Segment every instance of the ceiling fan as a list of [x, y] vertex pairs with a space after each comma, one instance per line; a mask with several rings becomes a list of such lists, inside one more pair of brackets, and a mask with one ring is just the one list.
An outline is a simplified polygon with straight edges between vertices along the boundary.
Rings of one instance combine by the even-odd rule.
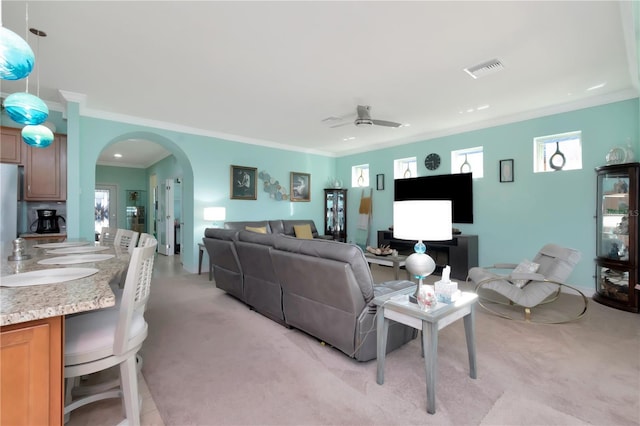
[[[399, 127], [403, 124], [395, 122], [383, 120], [372, 119], [370, 113], [371, 106], [357, 105], [357, 114], [353, 124], [359, 127], [362, 126], [368, 126], [375, 125], [387, 127]], [[351, 122], [344, 122], [336, 123], [336, 121], [341, 121], [341, 118], [333, 117], [329, 117], [321, 121], [327, 124], [332, 128], [345, 126], [351, 124]]]

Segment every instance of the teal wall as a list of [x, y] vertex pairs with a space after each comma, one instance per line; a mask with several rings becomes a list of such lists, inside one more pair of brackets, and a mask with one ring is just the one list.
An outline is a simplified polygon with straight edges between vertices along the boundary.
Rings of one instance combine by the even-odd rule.
[[[607, 152], [616, 145], [625, 145], [628, 139], [632, 142], [637, 158], [640, 154], [639, 103], [636, 99], [444, 137], [338, 158], [336, 162], [339, 178], [350, 183], [351, 166], [369, 163], [373, 186], [376, 174], [385, 174], [385, 191], [373, 191], [373, 220], [371, 240], [374, 245], [377, 240], [376, 230], [392, 227], [393, 181], [393, 159], [416, 156], [418, 160], [418, 172], [420, 176], [450, 173], [450, 151], [477, 146], [484, 146], [484, 179], [474, 179], [474, 223], [455, 225], [464, 233], [479, 235], [479, 264], [486, 265], [501, 262], [518, 262], [525, 258], [531, 259], [542, 245], [551, 242], [579, 249], [582, 253], [582, 259], [571, 278], [573, 284], [587, 288], [594, 288], [595, 226], [595, 167], [604, 165]], [[583, 170], [546, 173], [533, 173], [533, 137], [575, 131], [582, 130]], [[350, 239], [354, 239], [360, 188], [350, 189], [348, 227]], [[515, 159], [515, 181], [511, 183], [499, 183], [498, 163], [502, 159]], [[435, 171], [428, 171], [423, 164], [424, 157], [432, 151], [441, 155], [443, 164]]]
[[126, 223], [126, 207], [127, 203], [126, 194], [126, 190], [139, 190], [148, 191], [148, 183], [146, 169], [121, 167], [101, 166], [96, 166], [96, 184], [112, 184], [117, 186], [117, 203], [118, 209], [116, 217], [117, 219], [117, 227], [122, 228], [127, 228]]
[[[205, 228], [213, 225], [204, 221], [203, 209], [210, 206], [224, 206], [227, 210], [227, 220], [269, 219], [284, 218], [309, 218], [322, 225], [323, 215], [322, 190], [329, 177], [335, 175], [335, 158], [247, 144], [203, 136], [89, 117], [79, 116], [68, 121], [68, 152], [76, 152], [82, 160], [69, 165], [70, 184], [68, 188], [68, 200], [76, 200], [77, 208], [67, 214], [77, 226], [68, 232], [71, 237], [93, 238], [93, 195], [96, 182], [96, 162], [101, 151], [108, 145], [126, 139], [144, 139], [156, 142], [172, 152], [173, 156], [147, 169], [147, 176], [154, 173], [160, 178], [182, 176], [183, 221], [184, 225], [183, 244], [183, 261], [185, 268], [193, 272], [197, 269], [197, 243], [201, 241]], [[290, 171], [311, 173], [311, 202], [293, 203], [271, 199], [262, 189], [262, 181], [258, 185], [258, 199], [254, 201], [242, 200], [230, 200], [229, 195], [229, 177], [231, 164], [258, 168], [268, 172], [288, 188]], [[67, 109], [73, 109], [78, 104], [70, 103]], [[74, 128], [78, 136], [72, 136]]]

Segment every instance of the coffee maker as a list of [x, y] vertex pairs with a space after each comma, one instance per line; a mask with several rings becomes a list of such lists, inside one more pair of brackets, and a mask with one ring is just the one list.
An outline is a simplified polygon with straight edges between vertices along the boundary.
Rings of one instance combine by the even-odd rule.
[[38, 219], [32, 223], [29, 230], [33, 231], [33, 227], [37, 224], [35, 232], [39, 234], [52, 233], [60, 233], [59, 221], [61, 218], [63, 222], [66, 223], [64, 217], [57, 215], [57, 210], [49, 209], [38, 209], [37, 212]]

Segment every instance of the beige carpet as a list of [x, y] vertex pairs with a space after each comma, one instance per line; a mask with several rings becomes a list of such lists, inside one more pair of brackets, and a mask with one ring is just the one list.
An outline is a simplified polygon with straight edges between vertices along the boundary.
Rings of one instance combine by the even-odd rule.
[[[463, 324], [459, 321], [442, 330], [439, 335], [436, 415], [427, 415], [424, 364], [417, 339], [387, 356], [384, 386], [376, 385], [376, 362], [359, 363], [297, 330], [285, 328], [250, 310], [243, 304], [214, 287], [205, 274], [168, 276], [157, 272], [147, 312], [150, 333], [143, 349], [143, 374], [165, 425], [583, 425], [640, 425], [640, 315], [623, 312], [590, 302], [588, 314], [578, 322], [559, 325], [538, 325], [504, 320], [477, 309], [476, 335], [478, 359], [478, 379], [469, 378]], [[391, 269], [373, 265], [375, 281], [389, 280]]]

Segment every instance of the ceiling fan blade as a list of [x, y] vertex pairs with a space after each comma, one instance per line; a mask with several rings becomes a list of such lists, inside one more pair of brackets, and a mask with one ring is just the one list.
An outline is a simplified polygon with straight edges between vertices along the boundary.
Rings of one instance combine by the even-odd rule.
[[329, 126], [329, 128], [334, 128], [343, 127], [348, 125], [352, 125], [353, 123], [353, 121], [346, 121], [348, 122], [339, 123], [332, 125]]
[[399, 127], [403, 124], [394, 122], [382, 120], [372, 120], [372, 121], [374, 125], [390, 127]]

